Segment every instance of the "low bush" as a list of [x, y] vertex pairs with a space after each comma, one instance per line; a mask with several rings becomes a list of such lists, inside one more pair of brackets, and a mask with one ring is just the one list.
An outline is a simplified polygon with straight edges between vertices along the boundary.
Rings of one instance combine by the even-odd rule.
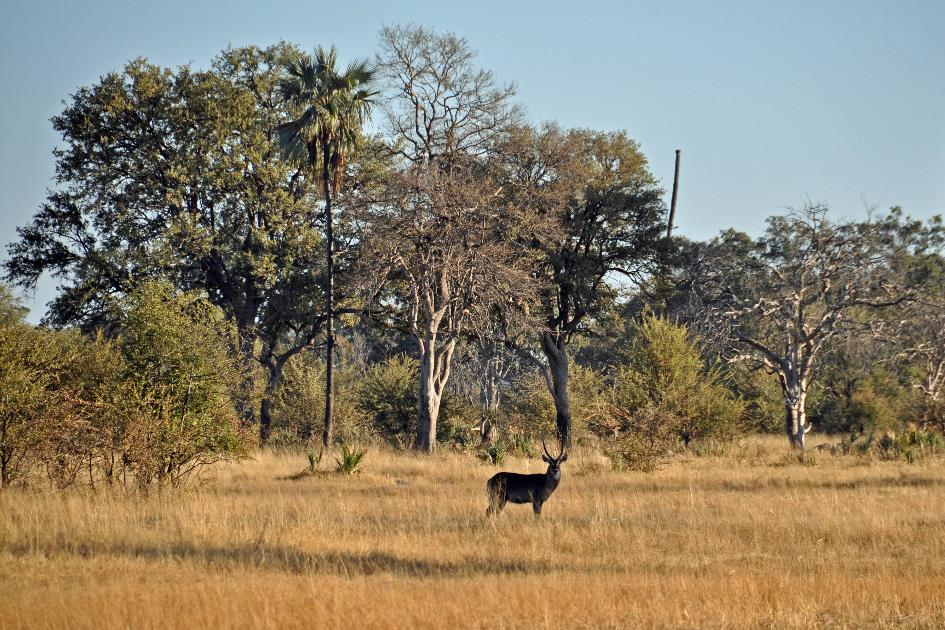
[[20, 319], [5, 317], [0, 324], [0, 475], [3, 485], [28, 480], [32, 473], [43, 471], [54, 486], [62, 488], [84, 479], [93, 486], [97, 481], [133, 483], [143, 488], [155, 481], [180, 484], [208, 464], [245, 455], [248, 445], [235, 412], [235, 403], [244, 382], [242, 364], [232, 349], [238, 346], [234, 331], [219, 311], [198, 295], [176, 293], [164, 284], [146, 284], [120, 303], [115, 317], [120, 333], [115, 340], [84, 336], [75, 331], [54, 331], [30, 326]]

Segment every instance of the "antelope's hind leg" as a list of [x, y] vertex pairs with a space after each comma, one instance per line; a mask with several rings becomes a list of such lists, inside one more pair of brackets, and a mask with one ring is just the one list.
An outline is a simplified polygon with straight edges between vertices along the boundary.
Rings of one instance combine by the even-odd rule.
[[501, 484], [492, 485], [491, 481], [488, 485], [489, 505], [486, 512], [487, 516], [494, 516], [501, 512], [506, 503], [504, 488]]

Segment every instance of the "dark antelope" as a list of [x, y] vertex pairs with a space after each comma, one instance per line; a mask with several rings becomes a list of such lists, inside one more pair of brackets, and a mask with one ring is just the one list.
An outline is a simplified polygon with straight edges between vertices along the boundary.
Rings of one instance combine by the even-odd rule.
[[560, 481], [560, 465], [567, 460], [568, 455], [561, 446], [557, 457], [552, 457], [542, 439], [544, 453], [542, 460], [548, 463], [548, 468], [545, 474], [523, 474], [507, 472], [500, 472], [490, 478], [487, 484], [489, 503], [487, 514], [491, 516], [499, 513], [504, 507], [507, 502], [522, 504], [531, 503], [536, 517], [540, 516], [542, 505], [550, 496], [558, 486]]

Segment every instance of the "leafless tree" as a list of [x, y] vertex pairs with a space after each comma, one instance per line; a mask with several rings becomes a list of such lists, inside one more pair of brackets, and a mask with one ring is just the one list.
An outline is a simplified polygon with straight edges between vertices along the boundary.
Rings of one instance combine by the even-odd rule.
[[374, 206], [373, 235], [376, 268], [385, 270], [392, 290], [386, 305], [396, 322], [415, 339], [420, 361], [417, 450], [432, 452], [436, 446], [436, 428], [443, 391], [448, 381], [457, 344], [475, 321], [489, 318], [495, 310], [529, 300], [528, 252], [513, 246], [513, 235], [527, 216], [501, 204], [502, 188], [494, 174], [490, 152], [498, 136], [519, 114], [511, 102], [512, 86], [498, 86], [490, 72], [474, 68], [474, 54], [465, 40], [452, 34], [437, 34], [416, 26], [387, 28], [382, 31], [379, 65], [390, 84], [392, 96], [387, 108], [388, 130], [396, 166], [388, 182], [385, 199]]
[[891, 237], [898, 225], [898, 216], [856, 222], [833, 222], [827, 216], [827, 206], [808, 204], [802, 210], [771, 218], [764, 237], [740, 249], [739, 256], [720, 256], [713, 259], [712, 272], [702, 288], [710, 295], [708, 316], [724, 323], [733, 346], [732, 361], [744, 361], [778, 376], [784, 399], [786, 432], [793, 447], [804, 449], [804, 436], [809, 430], [805, 405], [819, 359], [829, 341], [840, 336], [866, 333], [870, 320], [879, 317], [878, 311], [911, 300], [915, 295], [895, 261], [898, 250], [909, 245]]

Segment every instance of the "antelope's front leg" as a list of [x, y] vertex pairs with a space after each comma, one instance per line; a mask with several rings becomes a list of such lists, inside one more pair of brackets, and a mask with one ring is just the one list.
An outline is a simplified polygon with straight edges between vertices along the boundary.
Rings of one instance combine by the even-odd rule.
[[536, 518], [540, 517], [541, 513], [542, 505], [542, 501], [536, 497], [532, 502], [534, 514]]

